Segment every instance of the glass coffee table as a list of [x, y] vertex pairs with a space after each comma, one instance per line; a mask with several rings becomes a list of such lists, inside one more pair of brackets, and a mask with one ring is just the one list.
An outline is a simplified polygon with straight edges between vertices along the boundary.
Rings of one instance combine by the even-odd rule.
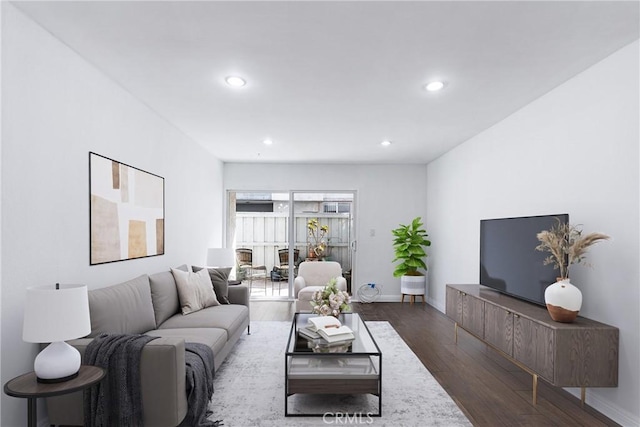
[[[285, 355], [285, 416], [325, 416], [329, 413], [345, 416], [360, 416], [381, 417], [382, 397], [382, 353], [366, 325], [357, 313], [342, 313], [338, 319], [353, 331], [355, 339], [347, 342], [329, 344], [321, 338], [311, 338], [298, 332], [300, 328], [304, 328], [309, 318], [319, 316], [311, 313], [296, 313], [292, 322]], [[290, 404], [297, 406], [303, 401], [289, 402], [294, 396], [298, 398], [304, 395], [315, 395], [309, 398], [305, 397], [311, 412], [301, 411], [300, 407], [291, 413]], [[378, 399], [366, 399], [362, 402], [364, 407], [353, 409], [361, 402], [340, 396], [373, 395]], [[333, 404], [327, 395], [335, 395], [336, 400]], [[373, 409], [369, 403], [373, 400], [376, 404]]]

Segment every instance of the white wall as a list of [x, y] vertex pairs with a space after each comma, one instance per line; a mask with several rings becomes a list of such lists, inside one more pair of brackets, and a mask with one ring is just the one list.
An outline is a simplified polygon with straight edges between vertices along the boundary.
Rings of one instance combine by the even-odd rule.
[[[31, 371], [37, 345], [24, 343], [21, 338], [25, 289], [30, 286], [56, 283], [84, 283], [91, 289], [123, 281], [141, 274], [157, 272], [182, 263], [204, 263], [207, 246], [222, 244], [222, 163], [196, 144], [6, 2], [2, 2], [3, 11], [2, 34], [2, 123], [2, 291], [1, 344], [3, 349], [12, 349], [2, 353], [2, 383], [21, 373]], [[166, 255], [89, 267], [88, 151], [92, 151], [165, 177]], [[26, 425], [26, 401], [2, 395], [1, 426]]]
[[[383, 295], [378, 301], [400, 301], [400, 279], [393, 277], [393, 254], [391, 230], [397, 227], [399, 223], [406, 224], [418, 215], [424, 217], [426, 207], [424, 193], [426, 182], [426, 165], [332, 165], [256, 164], [229, 163], [224, 165], [224, 188], [231, 190], [287, 191], [291, 190], [308, 191], [312, 190], [341, 191], [356, 191], [356, 229], [357, 251], [354, 257], [352, 288], [354, 292], [364, 283], [373, 283], [382, 284]], [[375, 236], [371, 236], [371, 230], [375, 230]]]
[[444, 311], [446, 283], [477, 283], [479, 274], [479, 219], [569, 212], [571, 223], [583, 224], [585, 232], [600, 231], [612, 235], [612, 240], [594, 246], [588, 255], [593, 268], [580, 266], [572, 268], [572, 281], [583, 291], [582, 315], [620, 328], [619, 388], [588, 389], [587, 402], [623, 425], [640, 425], [640, 339], [637, 328], [640, 323], [639, 228], [639, 45], [636, 41], [428, 165], [427, 184], [427, 226], [435, 243], [431, 250], [431, 294], [433, 304]]

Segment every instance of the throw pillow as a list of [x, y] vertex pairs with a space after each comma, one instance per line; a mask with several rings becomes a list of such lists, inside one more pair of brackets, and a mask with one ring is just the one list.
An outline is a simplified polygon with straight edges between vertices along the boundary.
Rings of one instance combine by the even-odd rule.
[[171, 271], [176, 282], [182, 313], [184, 315], [201, 310], [202, 309], [211, 306], [220, 305], [215, 295], [209, 274], [206, 270], [200, 271], [196, 273], [184, 271], [172, 268]]
[[[207, 268], [213, 287], [215, 293], [218, 300], [221, 304], [230, 304], [228, 297], [228, 278], [231, 271], [233, 267], [227, 267], [225, 268]], [[193, 266], [192, 268], [194, 272], [202, 271], [202, 267]]]

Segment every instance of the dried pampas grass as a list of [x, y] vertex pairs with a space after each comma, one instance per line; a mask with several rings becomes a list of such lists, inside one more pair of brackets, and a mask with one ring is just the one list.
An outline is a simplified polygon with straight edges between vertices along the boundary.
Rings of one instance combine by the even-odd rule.
[[609, 236], [598, 232], [590, 233], [583, 236], [582, 231], [579, 227], [568, 223], [563, 223], [557, 218], [557, 224], [553, 226], [550, 230], [544, 230], [537, 234], [537, 238], [541, 242], [536, 248], [536, 250], [550, 252], [550, 254], [544, 261], [544, 265], [554, 264], [554, 268], [560, 270], [560, 277], [569, 278], [569, 266], [575, 263], [580, 264], [586, 264], [585, 259], [588, 248], [599, 241], [608, 240]]

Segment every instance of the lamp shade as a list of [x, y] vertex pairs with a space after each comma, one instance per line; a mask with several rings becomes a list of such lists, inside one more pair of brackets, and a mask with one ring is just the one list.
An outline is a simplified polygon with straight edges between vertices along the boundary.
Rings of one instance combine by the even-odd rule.
[[236, 262], [235, 255], [235, 251], [230, 248], [209, 248], [207, 258], [207, 266], [214, 267], [231, 267], [235, 266]]
[[28, 288], [25, 305], [23, 331], [23, 341], [37, 343], [44, 343], [69, 340], [87, 336], [91, 331], [91, 324], [89, 310], [88, 293], [86, 285], [49, 285]]

